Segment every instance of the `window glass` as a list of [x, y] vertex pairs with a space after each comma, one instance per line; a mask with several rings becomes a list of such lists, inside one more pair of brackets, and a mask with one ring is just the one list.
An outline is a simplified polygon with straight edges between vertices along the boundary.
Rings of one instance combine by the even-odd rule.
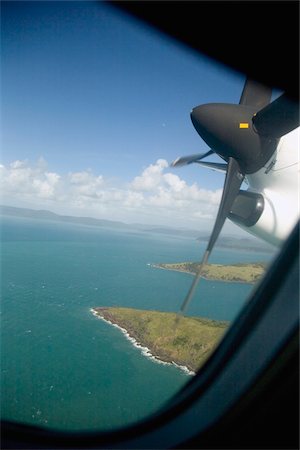
[[[228, 220], [208, 261], [213, 265], [203, 277], [185, 316], [178, 314], [210, 236], [222, 194], [224, 174], [192, 164], [178, 169], [169, 166], [177, 157], [210, 150], [192, 125], [189, 115], [194, 106], [214, 102], [238, 104], [246, 78], [191, 52], [99, 2], [25, 2], [4, 2], [2, 16], [2, 106], [3, 142], [0, 167], [2, 199], [1, 227], [2, 278], [1, 327], [1, 398], [3, 418], [46, 427], [68, 430], [107, 430], [133, 423], [156, 411], [193, 377], [236, 317], [277, 251], [277, 247], [254, 237]], [[211, 155], [210, 160], [220, 162], [219, 156]]]

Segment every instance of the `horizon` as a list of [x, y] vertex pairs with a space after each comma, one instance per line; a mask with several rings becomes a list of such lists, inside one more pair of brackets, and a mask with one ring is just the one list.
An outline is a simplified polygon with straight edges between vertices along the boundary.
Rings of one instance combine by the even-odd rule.
[[[101, 219], [90, 216], [76, 216], [64, 214], [58, 214], [46, 209], [36, 209], [20, 207], [9, 205], [0, 204], [0, 216], [5, 214], [3, 214], [3, 208], [10, 208], [13, 210], [38, 213], [49, 213], [57, 217], [57, 221], [61, 218], [90, 220], [95, 223], [88, 224], [83, 222], [81, 225], [93, 226], [97, 226], [94, 221], [99, 221], [99, 225], [103, 222], [108, 222], [120, 225], [122, 225], [134, 228], [135, 227], [141, 231], [154, 231], [159, 232], [159, 230], [163, 230], [162, 232], [172, 231], [176, 232], [180, 235], [185, 232], [190, 232], [197, 236], [196, 239], [204, 240], [209, 238], [209, 234], [204, 230], [199, 230], [191, 228], [178, 227], [170, 225], [165, 226], [158, 224], [146, 224], [131, 222], [112, 221], [108, 219]], [[242, 235], [233, 234], [229, 232], [223, 232], [216, 244], [217, 245], [222, 243], [222, 239], [231, 239], [239, 241], [248, 240], [252, 243], [259, 243], [267, 249], [277, 251], [269, 243], [262, 241], [257, 237], [249, 233], [245, 233]], [[11, 217], [16, 217], [37, 220], [53, 221], [50, 217], [46, 218], [44, 217], [20, 215], [9, 214], [9, 212], [6, 214]], [[80, 224], [80, 222], [74, 221], [74, 223]], [[146, 229], [148, 225], [149, 229]]]

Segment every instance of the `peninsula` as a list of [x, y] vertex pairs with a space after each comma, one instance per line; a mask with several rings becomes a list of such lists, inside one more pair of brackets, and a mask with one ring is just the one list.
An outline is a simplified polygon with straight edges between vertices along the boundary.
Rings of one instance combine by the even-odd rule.
[[[266, 270], [266, 263], [240, 263], [238, 264], [229, 265], [213, 264], [206, 264], [202, 269], [202, 277], [209, 280], [232, 282], [248, 283], [252, 284], [258, 281]], [[152, 267], [157, 268], [193, 274], [197, 274], [201, 265], [200, 263], [194, 262], [184, 262], [180, 263], [167, 263], [153, 264]]]
[[147, 310], [140, 310], [131, 308], [107, 307], [96, 307], [91, 310], [94, 315], [99, 317], [110, 323], [118, 326], [124, 331], [126, 330], [128, 336], [138, 344], [143, 347], [147, 348], [152, 356], [161, 361], [175, 364], [184, 367], [193, 372], [197, 371], [207, 358], [216, 346], [227, 329], [229, 324], [228, 322], [215, 321], [204, 318], [179, 316], [175, 313]]

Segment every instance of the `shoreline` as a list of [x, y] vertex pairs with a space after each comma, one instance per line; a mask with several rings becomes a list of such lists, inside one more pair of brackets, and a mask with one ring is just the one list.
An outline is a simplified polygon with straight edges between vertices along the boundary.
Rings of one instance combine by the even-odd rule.
[[[162, 359], [158, 356], [153, 354], [149, 348], [141, 344], [137, 339], [130, 335], [130, 333], [123, 327], [102, 316], [101, 313], [94, 308], [90, 308], [90, 312], [94, 315], [93, 316], [119, 329], [126, 338], [126, 339], [130, 341], [133, 346], [141, 351], [142, 355], [146, 357], [154, 362], [158, 364], [169, 365], [174, 366], [182, 371], [187, 375], [194, 376], [196, 373], [188, 368], [187, 366], [183, 366], [178, 364], [174, 361], [167, 361]], [[106, 308], [103, 308], [104, 312]]]
[[[235, 280], [229, 279], [220, 279], [207, 276], [204, 273], [200, 278], [204, 279], [207, 281], [211, 281], [229, 283], [249, 284], [251, 285], [255, 284], [256, 281]], [[159, 264], [150, 264], [151, 269], [152, 268], [170, 271], [174, 272], [185, 273], [193, 276], [197, 276], [197, 273], [189, 270], [182, 269], [169, 267], [165, 267]]]

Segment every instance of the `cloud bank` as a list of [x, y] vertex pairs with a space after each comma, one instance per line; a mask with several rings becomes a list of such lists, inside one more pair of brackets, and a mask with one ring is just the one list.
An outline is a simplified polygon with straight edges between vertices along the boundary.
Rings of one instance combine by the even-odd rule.
[[129, 183], [123, 184], [107, 179], [103, 175], [94, 173], [90, 170], [60, 174], [48, 170], [47, 162], [43, 159], [39, 159], [35, 165], [27, 161], [13, 161], [8, 166], [0, 165], [0, 180], [3, 204], [51, 210], [60, 214], [78, 215], [132, 222], [178, 226], [197, 227], [205, 225], [205, 229], [210, 229], [221, 198], [221, 190], [209, 190], [202, 188], [197, 183], [189, 184], [170, 169], [166, 160], [160, 159], [147, 167]]

